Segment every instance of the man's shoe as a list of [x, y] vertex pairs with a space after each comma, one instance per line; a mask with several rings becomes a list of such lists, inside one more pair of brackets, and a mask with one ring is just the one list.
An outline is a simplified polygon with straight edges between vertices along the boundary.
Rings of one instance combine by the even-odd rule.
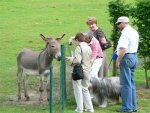
[[120, 110], [122, 109], [117, 109], [119, 110], [116, 110], [116, 112], [125, 113], [132, 113], [132, 111], [128, 112]]

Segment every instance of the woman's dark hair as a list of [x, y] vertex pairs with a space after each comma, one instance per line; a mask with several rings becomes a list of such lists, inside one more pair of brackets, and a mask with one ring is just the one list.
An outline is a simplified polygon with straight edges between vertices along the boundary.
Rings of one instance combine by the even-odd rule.
[[83, 33], [80, 32], [76, 34], [75, 39], [76, 40], [78, 40], [80, 42], [84, 42], [85, 41], [85, 37]]

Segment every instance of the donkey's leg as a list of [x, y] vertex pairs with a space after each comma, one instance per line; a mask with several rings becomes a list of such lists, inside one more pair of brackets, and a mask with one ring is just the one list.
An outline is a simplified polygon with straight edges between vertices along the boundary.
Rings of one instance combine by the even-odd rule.
[[43, 86], [44, 76], [42, 75], [40, 75], [40, 88], [39, 86], [40, 96], [39, 101], [43, 101], [43, 97], [44, 85]]
[[19, 67], [18, 68], [17, 74], [18, 78], [18, 101], [21, 100], [21, 83], [22, 79], [21, 81], [22, 77], [23, 69]]
[[48, 74], [47, 79], [47, 84], [46, 88], [47, 92], [47, 101], [49, 101], [50, 93], [50, 76]]
[[24, 78], [24, 95], [26, 99], [26, 101], [30, 100], [30, 98], [28, 94], [28, 81], [29, 75], [27, 73]]

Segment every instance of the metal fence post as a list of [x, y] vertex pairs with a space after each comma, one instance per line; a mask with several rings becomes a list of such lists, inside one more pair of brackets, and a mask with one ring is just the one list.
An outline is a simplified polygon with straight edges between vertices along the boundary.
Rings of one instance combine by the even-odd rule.
[[50, 108], [50, 113], [52, 113], [52, 108], [53, 106], [52, 103], [53, 105], [52, 96], [53, 98], [52, 94], [53, 88], [52, 90], [53, 86], [52, 88], [53, 82], [52, 84], [53, 80], [53, 68], [51, 64], [50, 66], [50, 98], [49, 102]]
[[66, 69], [65, 54], [65, 46], [63, 45], [61, 45], [61, 61], [60, 74], [61, 82], [60, 86], [61, 92], [61, 106], [62, 104], [61, 109], [61, 113], [65, 112], [64, 111], [64, 107], [65, 107], [67, 102], [66, 89]]

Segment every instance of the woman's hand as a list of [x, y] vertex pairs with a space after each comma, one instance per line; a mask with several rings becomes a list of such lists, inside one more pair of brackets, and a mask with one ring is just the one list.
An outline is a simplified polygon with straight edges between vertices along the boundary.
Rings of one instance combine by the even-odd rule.
[[73, 62], [74, 57], [66, 57], [66, 61], [67, 59], [68, 61]]
[[73, 36], [69, 38], [68, 43], [70, 45], [72, 45], [73, 41], [75, 37]]

